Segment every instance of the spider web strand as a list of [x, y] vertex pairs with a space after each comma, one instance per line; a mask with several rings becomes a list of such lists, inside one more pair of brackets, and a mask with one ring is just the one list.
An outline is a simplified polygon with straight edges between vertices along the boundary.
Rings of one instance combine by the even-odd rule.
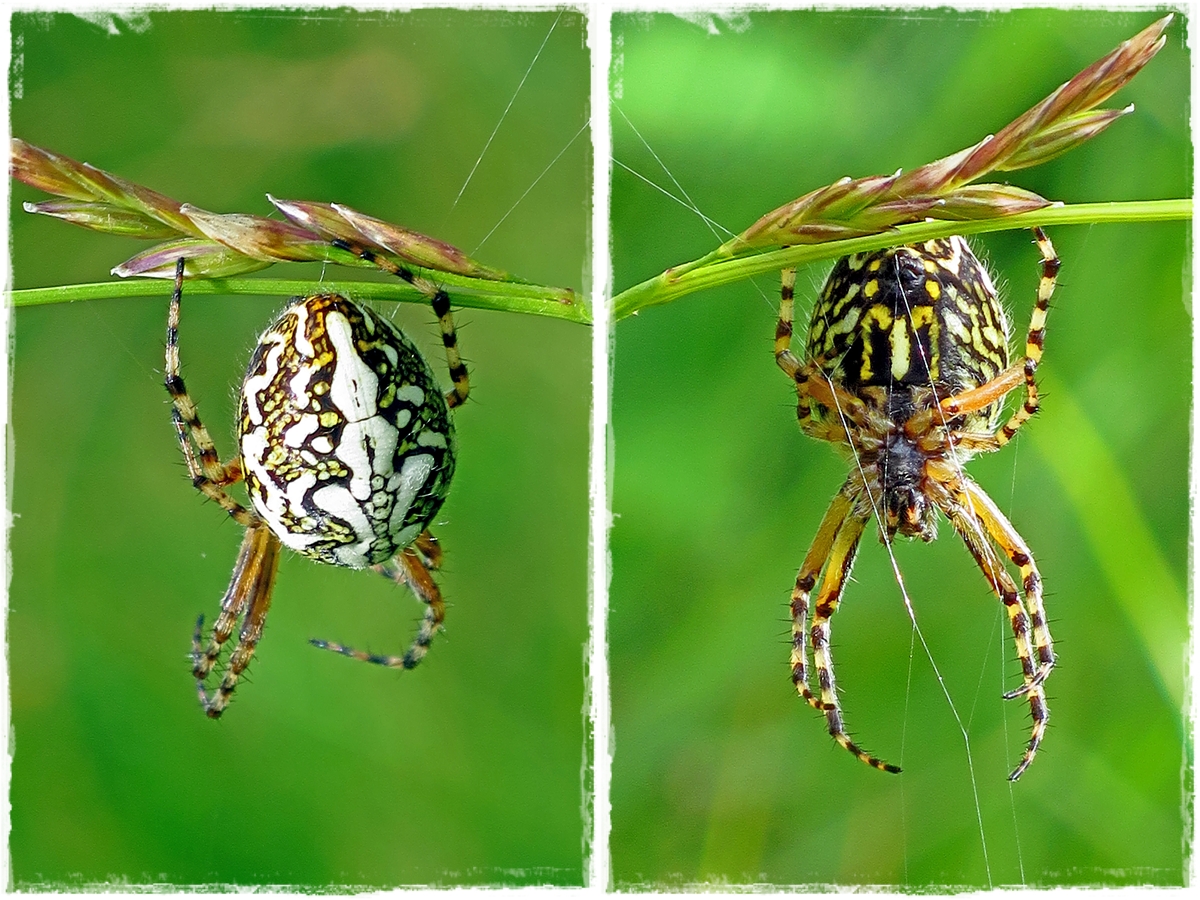
[[534, 66], [537, 62], [561, 18], [565, 10], [560, 10], [558, 15], [554, 21], [513, 93], [513, 94], [476, 160], [450, 208], [447, 217], [452, 214], [460, 201], [495, 137], [506, 118]]
[[[894, 575], [915, 633], [923, 648], [963, 737], [975, 811], [979, 828], [984, 864], [989, 890], [993, 885], [990, 863], [980, 801], [969, 736], [930, 649], [918, 624], [913, 606], [901, 571], [894, 553], [892, 543], [885, 530], [881, 526], [880, 533], [891, 563]], [[870, 490], [857, 448], [851, 440], [850, 446], [859, 473], [865, 487], [876, 521], [881, 522], [879, 505]], [[830, 388], [839, 418], [848, 436], [851, 432], [849, 423], [840, 405], [832, 380], [827, 373], [822, 372]]]
[[471, 252], [471, 256], [476, 254], [492, 235], [517, 207], [574, 143], [588, 128], [591, 123], [589, 118], [569, 140], [544, 169], [537, 175], [526, 189], [479, 242]]

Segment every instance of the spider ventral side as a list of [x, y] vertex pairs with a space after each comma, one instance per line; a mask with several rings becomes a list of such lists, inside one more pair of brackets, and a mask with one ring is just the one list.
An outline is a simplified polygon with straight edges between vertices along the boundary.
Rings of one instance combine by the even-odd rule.
[[[963, 464], [975, 454], [1000, 449], [1039, 408], [1036, 374], [1044, 343], [1046, 315], [1060, 265], [1052, 244], [1040, 228], [1033, 231], [1042, 260], [1039, 285], [1021, 360], [1010, 362], [1008, 322], [989, 275], [961, 236], [847, 256], [836, 263], [814, 307], [803, 360], [792, 353], [795, 270], [783, 272], [774, 357], [797, 388], [797, 417], [804, 433], [837, 446], [849, 462], [849, 475], [826, 512], [798, 574], [792, 594], [792, 676], [798, 693], [824, 716], [833, 739], [870, 766], [896, 773], [900, 769], [867, 753], [847, 735], [839, 703], [830, 648], [830, 621], [842, 598], [863, 533], [872, 517], [878, 519], [880, 539], [888, 546], [897, 534], [929, 541], [936, 537], [939, 510], [958, 534], [1008, 614], [1022, 670], [1022, 684], [1004, 698], [1027, 697], [1033, 722], [1031, 736], [1010, 780], [1017, 780], [1037, 755], [1049, 717], [1043, 685], [1056, 660], [1043, 606], [1041, 578], [1025, 541], [986, 493], [964, 473]], [[1022, 401], [1000, 427], [1005, 396], [1024, 387]], [[809, 686], [808, 655], [810, 644], [817, 673], [817, 691]], [[1005, 559], [1019, 572], [1021, 590], [1004, 566]], [[810, 598], [819, 585], [810, 627]]]
[[[458, 355], [448, 296], [431, 286], [428, 292], [438, 317], [455, 387], [444, 394], [417, 347], [387, 319], [342, 295], [320, 294], [298, 298], [262, 333], [241, 386], [237, 428], [239, 457], [223, 465], [180, 375], [178, 335], [184, 264], [179, 260], [167, 329], [166, 384], [173, 401], [173, 420], [193, 485], [245, 528], [243, 543], [207, 647], [202, 644], [203, 615], [197, 621], [192, 644], [193, 675], [201, 704], [209, 718], [221, 716], [262, 635], [282, 547], [321, 562], [356, 569], [368, 567], [409, 588], [425, 606], [425, 615], [411, 647], [402, 655], [370, 654], [324, 640], [311, 641], [318, 647], [391, 668], [412, 668], [420, 662], [444, 619], [444, 603], [432, 573], [440, 566], [441, 549], [427, 529], [448, 494], [455, 467], [454, 430], [450, 410], [467, 397], [467, 372]], [[239, 637], [213, 692], [204, 685], [236, 627]], [[251, 506], [248, 510], [225, 490], [244, 478]]]

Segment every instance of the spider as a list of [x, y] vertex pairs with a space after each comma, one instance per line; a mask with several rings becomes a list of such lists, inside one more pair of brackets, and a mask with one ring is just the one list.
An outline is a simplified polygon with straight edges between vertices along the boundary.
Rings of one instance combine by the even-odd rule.
[[[814, 308], [804, 362], [791, 352], [795, 269], [784, 270], [774, 358], [796, 385], [799, 424], [807, 435], [836, 444], [851, 463], [849, 475], [828, 508], [799, 570], [791, 597], [793, 682], [800, 696], [825, 715], [828, 731], [836, 742], [870, 766], [893, 773], [901, 769], [865, 752], [847, 734], [839, 705], [830, 646], [830, 619], [838, 607], [867, 523], [876, 515], [881, 541], [888, 546], [897, 533], [928, 542], [936, 538], [938, 509], [950, 521], [1008, 614], [1023, 674], [1022, 686], [1003, 695], [1007, 700], [1026, 696], [1033, 720], [1031, 736], [1009, 781], [1017, 781], [1034, 759], [1050, 718], [1043, 686], [1056, 660], [1043, 606], [1041, 577], [1024, 540], [988, 495], [961, 468], [973, 454], [1000, 450], [1039, 408], [1035, 374], [1043, 352], [1046, 316], [1060, 264], [1052, 244], [1040, 228], [1032, 231], [1042, 259], [1039, 285], [1027, 335], [1024, 357], [1010, 365], [1008, 323], [990, 278], [963, 238], [955, 237], [845, 257], [835, 265]], [[1024, 385], [1024, 401], [998, 430], [1004, 397]], [[808, 685], [808, 642], [815, 660], [817, 694]], [[1001, 553], [1019, 570], [1024, 599], [1002, 561]], [[810, 595], [820, 583], [809, 629]]]
[[[453, 388], [443, 395], [426, 361], [412, 343], [386, 319], [338, 294], [319, 294], [298, 298], [262, 334], [242, 384], [237, 425], [239, 456], [223, 464], [180, 374], [178, 331], [185, 261], [178, 260], [167, 328], [165, 383], [173, 404], [172, 418], [194, 488], [220, 505], [246, 532], [207, 647], [202, 647], [203, 614], [195, 625], [191, 656], [200, 704], [209, 718], [221, 716], [252, 657], [264, 627], [282, 546], [321, 562], [359, 569], [368, 567], [409, 588], [427, 607], [413, 644], [403, 655], [368, 654], [337, 643], [312, 639], [315, 646], [386, 667], [411, 669], [421, 661], [444, 620], [444, 601], [431, 573], [441, 565], [441, 550], [427, 528], [446, 497], [455, 466], [454, 432], [449, 410], [462, 404], [469, 394], [468, 372], [458, 352], [449, 296], [423, 279], [365, 248], [337, 240], [338, 245], [404, 279], [428, 295], [439, 321]], [[204, 685], [240, 618], [238, 640], [212, 693]], [[253, 509], [244, 507], [225, 490], [244, 478]]]

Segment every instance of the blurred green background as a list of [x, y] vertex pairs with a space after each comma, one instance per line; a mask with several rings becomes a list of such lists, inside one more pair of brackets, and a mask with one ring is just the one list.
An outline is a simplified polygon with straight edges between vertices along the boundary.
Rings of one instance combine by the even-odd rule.
[[[789, 680], [787, 603], [797, 568], [846, 469], [833, 451], [797, 431], [794, 392], [771, 358], [779, 282], [769, 277], [692, 296], [617, 324], [612, 419], [615, 443], [610, 647], [615, 740], [612, 855], [616, 885], [695, 883], [857, 883], [907, 886], [1015, 884], [1182, 884], [1187, 870], [1192, 758], [1181, 667], [1188, 634], [1188, 445], [1191, 386], [1191, 233], [1184, 223], [1059, 228], [1051, 236], [1064, 263], [1048, 326], [1042, 412], [1013, 445], [968, 467], [1024, 534], [1040, 563], [1060, 664], [1047, 685], [1052, 717], [1042, 752], [1019, 784], [1005, 781], [1029, 734], [1028, 707], [999, 698], [1018, 678], [1010, 629], [965, 549], [948, 528], [934, 545], [899, 543], [896, 553], [925, 638], [970, 738], [970, 753], [905, 612], [885, 550], [866, 539], [843, 605], [833, 622], [833, 647], [848, 727], [867, 749], [905, 768], [898, 778], [868, 769], [832, 743], [819, 716], [794, 696]], [[710, 250], [726, 238], [624, 167], [673, 192], [686, 191], [701, 211], [735, 233], [780, 204], [841, 177], [907, 170], [967, 146], [1000, 127], [1156, 18], [1158, 14], [1031, 10], [1006, 13], [858, 11], [743, 13], [732, 18], [620, 15], [614, 20], [613, 239], [616, 292]], [[1052, 199], [1072, 202], [1190, 197], [1188, 22], [1176, 18], [1162, 53], [1108, 105], [1136, 104], [1137, 112], [1073, 153], [1008, 179]], [[1008, 232], [974, 241], [995, 272], [1018, 331], [1026, 329], [1038, 278], [1038, 257], [1027, 232]], [[797, 319], [805, 322], [828, 265], [798, 272]]]
[[[584, 877], [585, 649], [587, 634], [589, 330], [564, 322], [466, 309], [458, 315], [460, 344], [472, 371], [472, 401], [457, 414], [460, 469], [435, 529], [444, 544], [448, 628], [418, 671], [403, 674], [362, 665], [308, 647], [311, 636], [389, 652], [406, 648], [422, 612], [410, 594], [372, 575], [285, 558], [257, 660], [222, 721], [206, 721], [196, 702], [187, 659], [195, 615], [215, 616], [240, 540], [239, 528], [190, 488], [174, 436], [161, 375], [166, 296], [15, 310], [12, 415], [12, 571], [8, 631], [13, 736], [11, 860], [17, 887], [83, 884], [97, 881], [327, 885], [580, 883]], [[590, 188], [589, 65], [582, 14], [427, 11], [406, 14], [261, 11], [138, 13], [127, 19], [20, 13], [13, 18], [12, 134], [212, 211], [269, 214], [265, 195], [339, 202], [453, 243], [482, 261], [536, 282], [581, 289], [585, 281]], [[258, 333], [285, 303], [279, 298], [197, 296], [185, 305], [181, 334], [184, 375], [224, 453], [231, 454], [234, 393]], [[13, 287], [106, 280], [110, 268], [146, 245], [23, 214], [18, 204], [46, 196], [13, 184]], [[445, 374], [435, 318], [427, 307], [405, 304], [394, 316]], [[319, 266], [269, 269], [267, 277], [320, 279]], [[530, 65], [529, 76], [485, 154], [484, 147]], [[334, 270], [335, 279], [374, 277], [363, 270]], [[481, 154], [483, 158], [457, 206], [454, 200]]]

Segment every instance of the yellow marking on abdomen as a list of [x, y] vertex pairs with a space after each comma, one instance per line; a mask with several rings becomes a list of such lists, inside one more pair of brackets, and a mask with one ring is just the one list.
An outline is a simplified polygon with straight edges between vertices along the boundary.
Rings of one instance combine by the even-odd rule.
[[911, 366], [910, 355], [911, 346], [907, 321], [903, 319], [897, 319], [892, 326], [889, 337], [889, 341], [891, 349], [891, 373], [894, 379], [900, 380], [907, 374]]

